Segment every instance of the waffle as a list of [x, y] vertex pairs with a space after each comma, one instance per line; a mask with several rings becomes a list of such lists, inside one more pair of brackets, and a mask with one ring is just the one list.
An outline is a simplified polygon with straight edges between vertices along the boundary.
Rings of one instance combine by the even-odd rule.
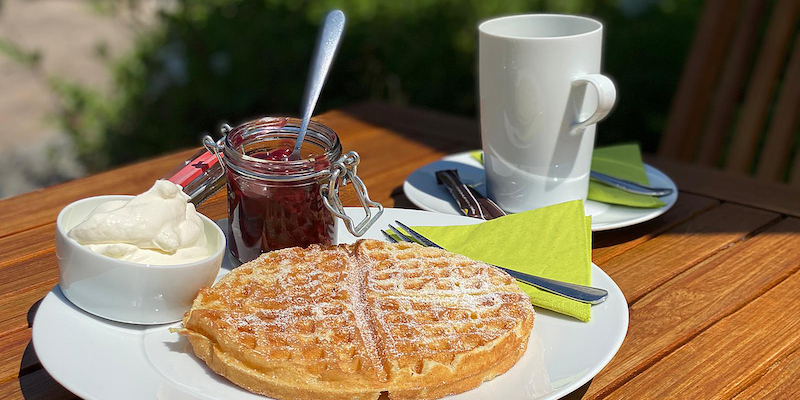
[[405, 243], [392, 244], [371, 240], [360, 240], [354, 244], [325, 247], [314, 245], [304, 249], [292, 248], [270, 252], [232, 271], [211, 288], [203, 289], [183, 319], [184, 328], [177, 331], [187, 336], [196, 354], [216, 372], [249, 391], [281, 399], [377, 399], [382, 392], [388, 392], [389, 399], [432, 399], [469, 390], [508, 370], [524, 353], [535, 315], [527, 296], [518, 288], [514, 279], [496, 268], [441, 250]]

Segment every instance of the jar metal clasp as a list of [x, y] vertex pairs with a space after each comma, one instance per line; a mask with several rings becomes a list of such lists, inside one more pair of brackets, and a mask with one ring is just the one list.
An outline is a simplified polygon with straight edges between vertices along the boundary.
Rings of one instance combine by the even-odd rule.
[[222, 168], [224, 173], [225, 167], [224, 163], [222, 159], [222, 151], [224, 147], [225, 139], [227, 135], [232, 129], [228, 124], [223, 124], [221, 128], [222, 136], [217, 142], [210, 135], [206, 135], [202, 140], [202, 143], [206, 150], [215, 155], [217, 159], [219, 164]]
[[[357, 175], [356, 170], [361, 158], [356, 152], [350, 151], [330, 166], [331, 177], [328, 184], [320, 186], [320, 192], [324, 204], [328, 210], [336, 216], [342, 219], [350, 233], [357, 237], [362, 236], [380, 217], [384, 210], [383, 206], [379, 203], [370, 199], [366, 187], [363, 182]], [[365, 218], [356, 225], [352, 218], [346, 214], [339, 197], [339, 188], [347, 185], [348, 183], [352, 184], [360, 203], [365, 212]], [[377, 211], [373, 216], [372, 207], [377, 207]]]

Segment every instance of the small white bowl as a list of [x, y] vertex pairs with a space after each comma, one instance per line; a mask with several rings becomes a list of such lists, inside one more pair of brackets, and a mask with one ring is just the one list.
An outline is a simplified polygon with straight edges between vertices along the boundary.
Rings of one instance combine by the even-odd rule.
[[218, 225], [204, 215], [200, 215], [203, 222], [211, 256], [203, 260], [177, 265], [148, 265], [119, 260], [93, 252], [67, 236], [69, 230], [81, 222], [100, 204], [115, 200], [128, 200], [134, 196], [111, 195], [91, 197], [71, 203], [60, 212], [57, 218], [56, 247], [59, 269], [59, 286], [66, 297], [77, 306], [90, 313], [113, 321], [136, 324], [160, 324], [178, 321], [189, 308], [200, 289], [213, 283], [220, 269], [226, 246], [224, 233]]

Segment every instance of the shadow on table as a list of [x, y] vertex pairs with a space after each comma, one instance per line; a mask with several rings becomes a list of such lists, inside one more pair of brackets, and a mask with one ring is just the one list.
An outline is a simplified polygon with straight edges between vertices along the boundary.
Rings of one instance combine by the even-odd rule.
[[402, 186], [397, 186], [391, 193], [391, 197], [393, 201], [393, 204], [387, 206], [395, 208], [416, 209], [420, 209], [410, 201], [405, 195]]
[[[32, 341], [29, 341], [23, 353], [20, 364], [18, 376], [19, 391], [25, 399], [32, 400], [44, 399], [51, 400], [70, 400], [79, 398], [55, 381], [43, 368], [37, 357]], [[32, 328], [34, 318], [42, 299], [32, 305], [27, 314], [28, 327]]]
[[590, 380], [582, 386], [561, 399], [562, 400], [578, 400], [583, 399], [584, 396], [588, 390], [592, 382], [592, 380]]
[[395, 133], [400, 134], [437, 150], [452, 153], [465, 150], [480, 148], [480, 136], [479, 125], [475, 120], [460, 116], [442, 113], [434, 110], [417, 108], [407, 106], [399, 107], [384, 103], [376, 102], [364, 102], [342, 108], [340, 111], [366, 123], [388, 129]]

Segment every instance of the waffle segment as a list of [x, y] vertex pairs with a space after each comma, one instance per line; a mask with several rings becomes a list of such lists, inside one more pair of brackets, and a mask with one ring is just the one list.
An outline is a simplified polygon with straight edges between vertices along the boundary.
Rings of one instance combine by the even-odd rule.
[[377, 399], [382, 391], [388, 391], [390, 399], [432, 399], [469, 390], [508, 370], [524, 353], [533, 324], [534, 314], [528, 298], [517, 286], [513, 278], [493, 267], [441, 250], [405, 243], [392, 244], [373, 240], [361, 240], [351, 245], [283, 249], [269, 253], [232, 271], [211, 288], [203, 289], [184, 319], [184, 328], [178, 331], [188, 337], [196, 354], [214, 371], [247, 390], [281, 399]]

